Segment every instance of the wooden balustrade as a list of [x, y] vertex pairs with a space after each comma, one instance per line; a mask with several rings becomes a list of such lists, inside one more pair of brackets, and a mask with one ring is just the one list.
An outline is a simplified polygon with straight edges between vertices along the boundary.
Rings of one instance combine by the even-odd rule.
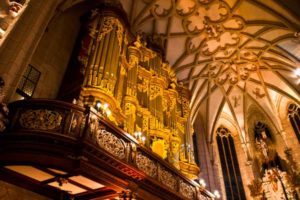
[[[139, 184], [146, 185], [151, 185], [154, 187], [159, 186], [158, 193], [162, 188], [173, 194], [185, 199], [212, 199], [212, 194], [198, 186], [195, 182], [188, 179], [175, 168], [148, 149], [144, 146], [139, 144], [136, 139], [112, 123], [106, 120], [94, 109], [90, 107], [82, 107], [72, 104], [60, 101], [41, 99], [33, 99], [35, 100], [18, 101], [9, 105], [10, 113], [9, 117], [10, 121], [9, 125], [4, 135], [9, 135], [36, 136], [51, 138], [57, 141], [64, 140], [65, 143], [69, 141], [77, 145], [76, 149], [83, 148], [79, 151], [86, 152], [83, 157], [90, 157], [88, 162], [93, 162], [91, 158], [99, 159], [104, 161], [111, 160], [110, 165], [120, 171], [120, 174], [124, 174], [130, 177]], [[101, 168], [101, 161], [95, 161]]]

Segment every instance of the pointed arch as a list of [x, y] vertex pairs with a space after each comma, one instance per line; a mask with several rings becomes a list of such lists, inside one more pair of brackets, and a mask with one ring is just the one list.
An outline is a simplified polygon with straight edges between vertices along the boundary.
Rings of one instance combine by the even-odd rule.
[[232, 135], [226, 127], [222, 126], [220, 126], [217, 130], [217, 134], [216, 139], [219, 152], [219, 155], [221, 163], [224, 183], [226, 194], [227, 199], [230, 200], [240, 199], [241, 200], [246, 199], [245, 191], [244, 191], [243, 187], [243, 183], [240, 170], [235, 147]]
[[299, 143], [300, 143], [300, 107], [297, 105], [293, 103], [290, 103], [288, 106], [288, 117], [293, 129], [295, 134], [297, 138]]

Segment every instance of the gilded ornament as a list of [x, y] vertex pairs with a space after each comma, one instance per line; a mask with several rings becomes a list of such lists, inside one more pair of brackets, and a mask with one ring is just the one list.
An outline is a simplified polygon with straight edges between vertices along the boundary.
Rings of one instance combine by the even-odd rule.
[[125, 159], [126, 155], [126, 143], [121, 139], [117, 137], [113, 134], [103, 129], [98, 129], [96, 135], [96, 139], [99, 146], [107, 151], [120, 159]]
[[164, 167], [159, 165], [158, 170], [158, 180], [165, 185], [174, 190], [177, 190], [177, 180], [175, 176], [170, 172], [165, 169]]
[[139, 151], [136, 156], [136, 164], [138, 168], [139, 169], [145, 173], [149, 176], [153, 178], [156, 178], [157, 176], [157, 167], [154, 161], [150, 159], [141, 153]]
[[168, 151], [166, 149], [166, 145], [164, 140], [158, 139], [159, 140], [154, 141], [151, 146], [152, 151], [164, 159], [167, 157], [167, 156]]
[[189, 184], [188, 185], [185, 181], [181, 180], [179, 182], [179, 191], [181, 194], [189, 199], [194, 199], [194, 196], [195, 188]]
[[116, 18], [112, 17], [105, 17], [103, 20], [101, 30], [98, 35], [97, 40], [98, 41], [102, 40], [104, 36], [113, 30], [114, 26], [118, 21]]
[[154, 84], [150, 84], [150, 100], [152, 100], [159, 96], [159, 94], [160, 96], [162, 92], [160, 86]]
[[39, 109], [37, 110], [27, 110], [21, 114], [19, 121], [21, 126], [24, 128], [28, 129], [41, 130], [54, 130], [60, 128], [61, 123], [62, 121], [62, 117], [59, 112], [43, 109]]

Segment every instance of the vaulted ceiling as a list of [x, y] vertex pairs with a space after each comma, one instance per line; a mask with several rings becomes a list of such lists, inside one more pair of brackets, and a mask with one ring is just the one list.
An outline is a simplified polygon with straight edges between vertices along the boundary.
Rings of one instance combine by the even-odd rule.
[[[165, 48], [166, 58], [176, 73], [179, 80], [186, 84], [192, 93], [191, 104], [191, 116], [194, 123], [199, 112], [208, 134], [214, 130], [221, 113], [225, 113], [230, 116], [239, 128], [239, 132], [244, 135], [245, 131], [246, 110], [249, 104], [255, 104], [265, 112], [273, 122], [279, 121], [274, 102], [280, 95], [299, 103], [300, 77], [295, 74], [300, 65], [300, 23], [299, 17], [278, 1], [266, 0], [120, 0], [127, 13], [133, 32], [143, 32], [148, 34], [158, 43]], [[294, 9], [298, 6], [300, 10], [300, 4], [294, 2]], [[278, 124], [278, 130], [282, 130]]]
[[[153, 41], [157, 43], [165, 49], [166, 58], [176, 73], [179, 81], [183, 82], [191, 91], [191, 118], [193, 123], [200, 123], [195, 119], [200, 116], [206, 133], [211, 137], [221, 116], [227, 115], [237, 128], [242, 140], [246, 141], [246, 125], [247, 111], [250, 105], [256, 105], [275, 125], [278, 131], [282, 130], [275, 103], [279, 98], [284, 97], [300, 104], [300, 13], [300, 2], [293, 0], [105, 0], [116, 2], [120, 1], [127, 15], [133, 33], [144, 33], [151, 37]], [[62, 6], [63, 10], [85, 0], [66, 0]]]

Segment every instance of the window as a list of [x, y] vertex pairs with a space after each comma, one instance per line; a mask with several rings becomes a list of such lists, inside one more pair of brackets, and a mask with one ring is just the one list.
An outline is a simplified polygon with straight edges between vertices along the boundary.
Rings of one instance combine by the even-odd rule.
[[197, 137], [195, 132], [192, 137], [193, 140], [194, 154], [195, 161], [198, 166], [200, 166], [199, 155], [198, 154], [198, 150]]
[[234, 143], [233, 138], [231, 134], [228, 130], [227, 128], [221, 127], [217, 129], [217, 143], [219, 151], [224, 182], [227, 200], [244, 200], [246, 199], [241, 176]]
[[300, 107], [295, 104], [290, 104], [288, 107], [288, 116], [291, 124], [297, 137], [299, 143], [300, 141]]
[[19, 84], [16, 92], [22, 96], [26, 98], [31, 98], [34, 92], [40, 77], [41, 73], [37, 69], [30, 65], [29, 65], [26, 70]]

